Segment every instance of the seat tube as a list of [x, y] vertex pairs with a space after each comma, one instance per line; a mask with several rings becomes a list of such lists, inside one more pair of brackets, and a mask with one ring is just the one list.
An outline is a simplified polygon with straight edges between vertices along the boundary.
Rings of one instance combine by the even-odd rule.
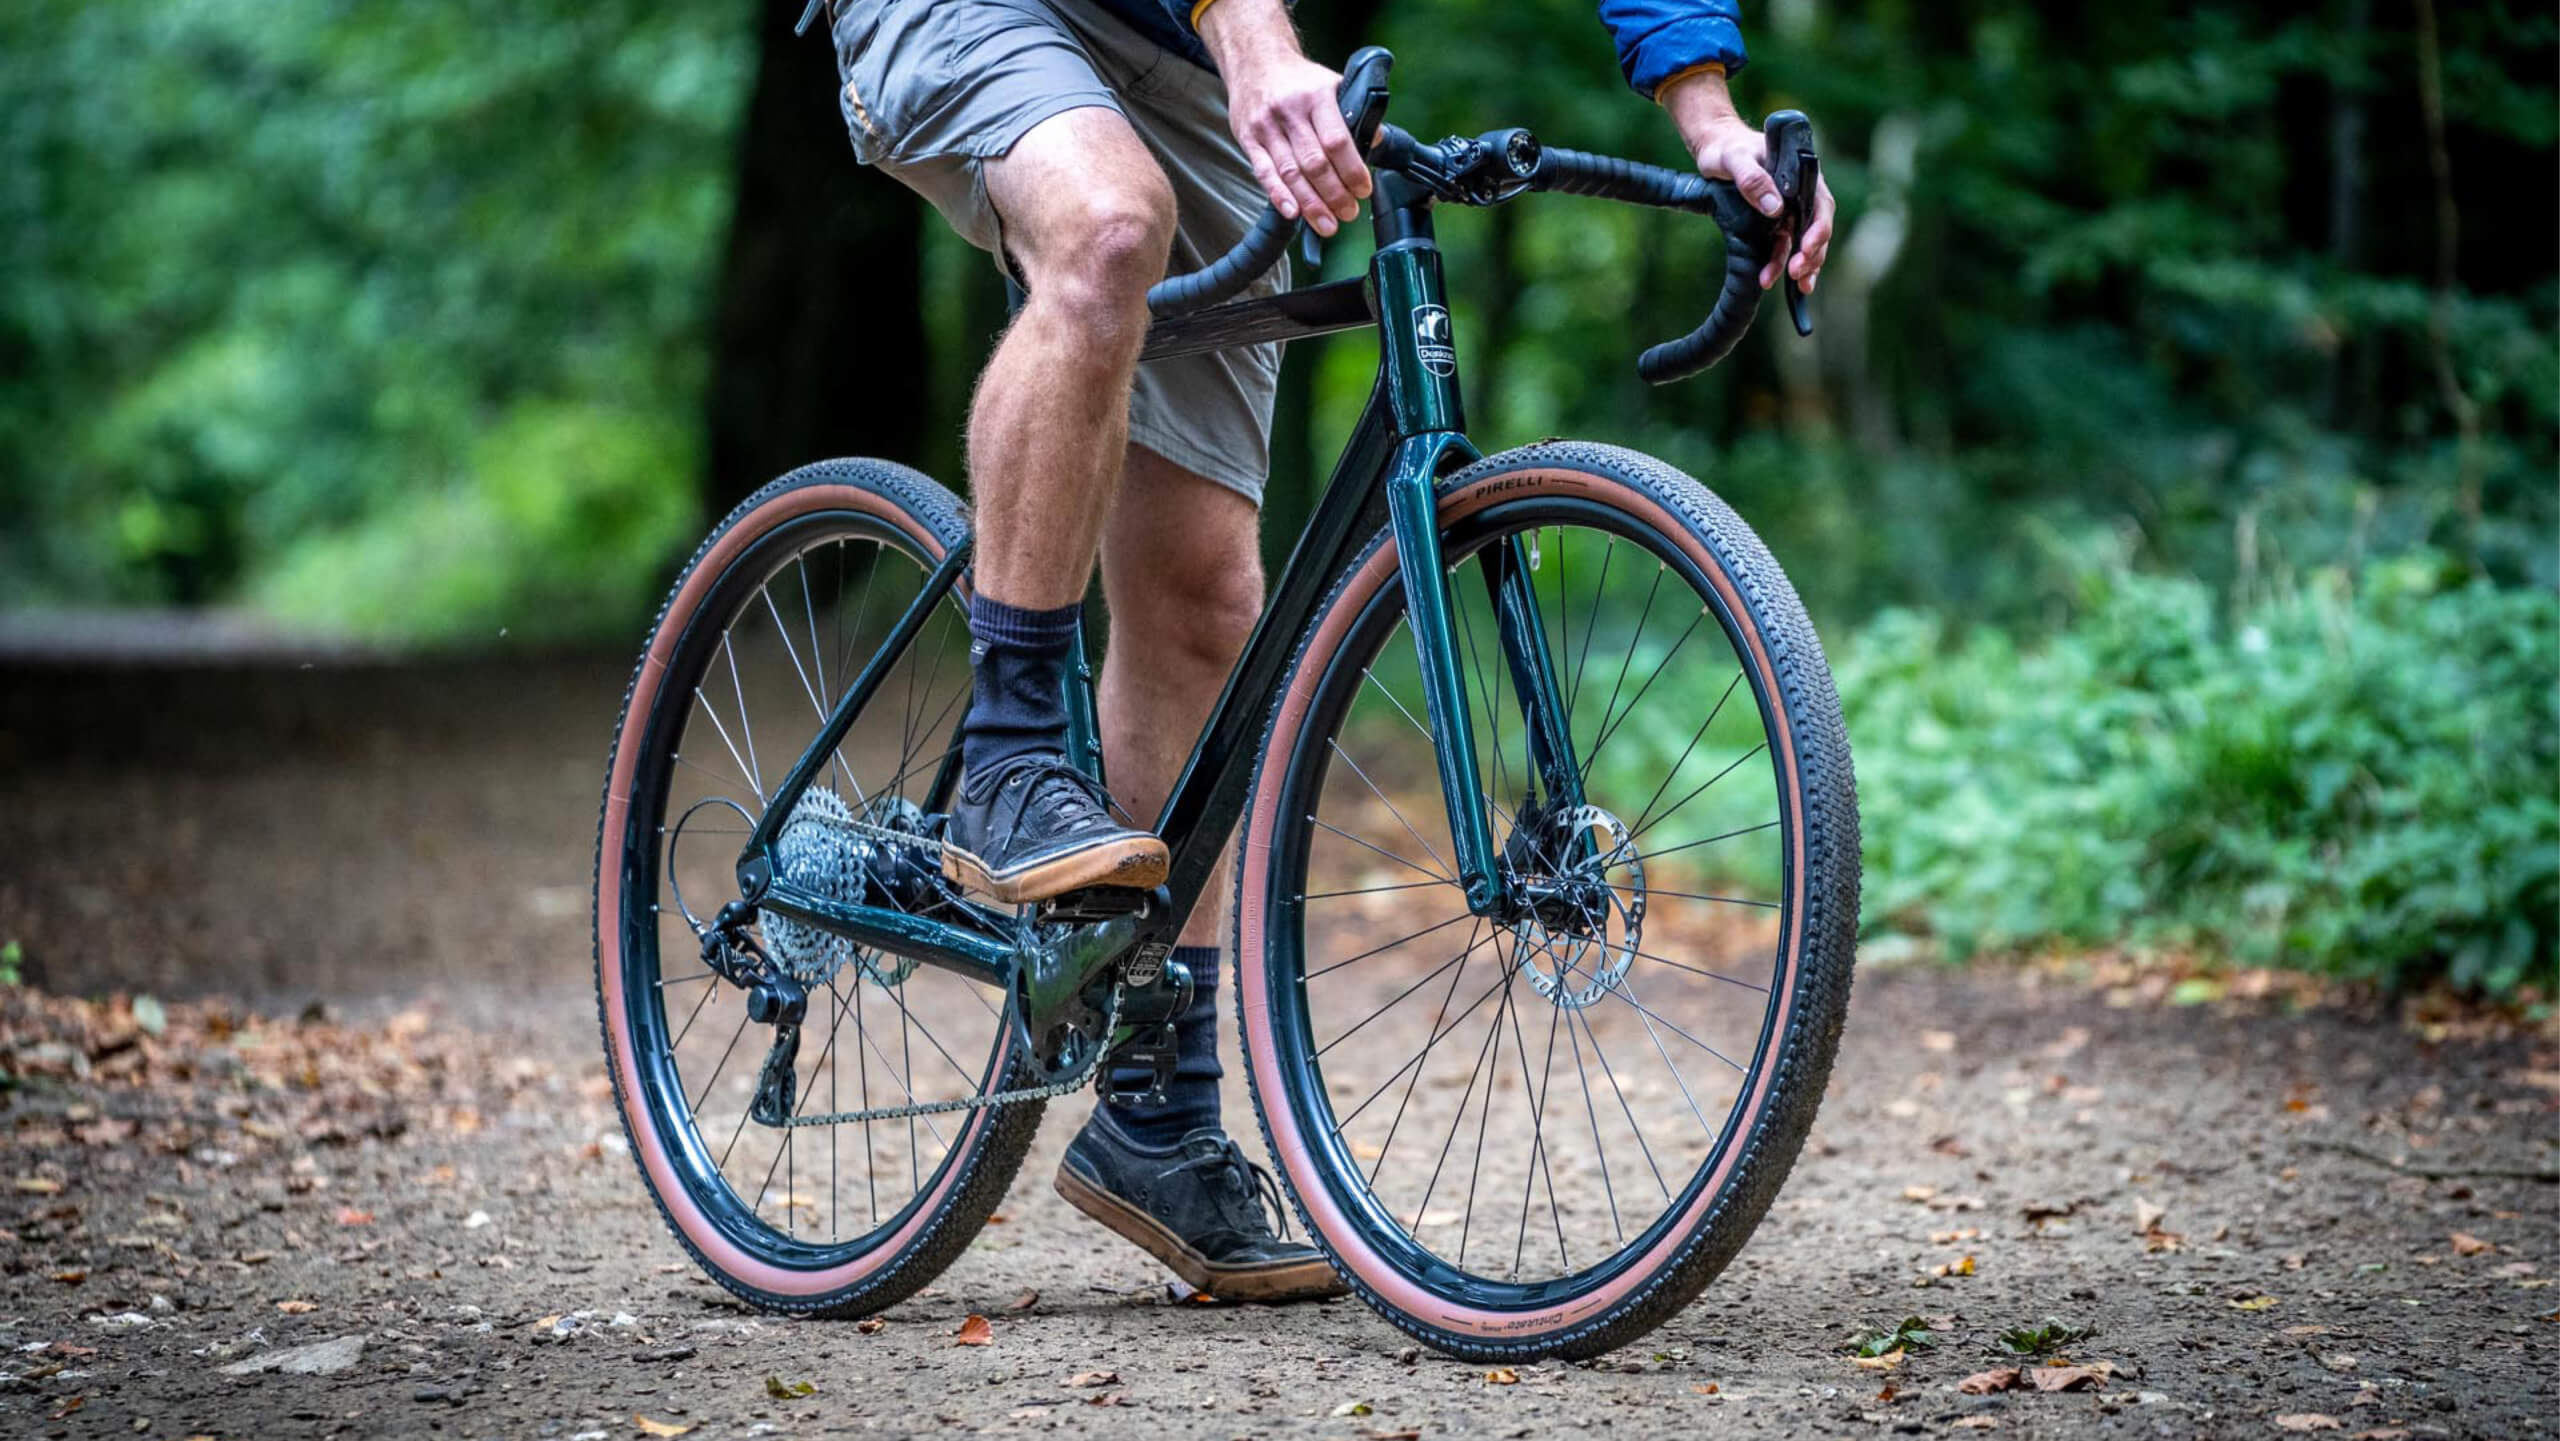
[[1499, 914], [1509, 902], [1481, 789], [1469, 701], [1452, 630], [1451, 603], [1437, 527], [1435, 484], [1446, 460], [1474, 456], [1464, 437], [1453, 337], [1427, 212], [1397, 214], [1400, 238], [1382, 246], [1371, 265], [1392, 424], [1401, 440], [1384, 486], [1422, 682], [1459, 881], [1475, 914]]

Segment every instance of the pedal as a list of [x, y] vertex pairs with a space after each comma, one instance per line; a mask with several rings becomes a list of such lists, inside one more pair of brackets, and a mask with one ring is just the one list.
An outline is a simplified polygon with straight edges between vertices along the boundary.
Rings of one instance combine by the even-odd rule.
[[1160, 897], [1169, 904], [1169, 895], [1161, 886], [1151, 890], [1131, 887], [1094, 886], [1067, 892], [1040, 903], [1036, 916], [1038, 922], [1077, 925], [1145, 912]]
[[[1168, 1023], [1144, 1027], [1130, 1042], [1113, 1053], [1100, 1070], [1096, 1085], [1105, 1104], [1129, 1105], [1162, 1103], [1174, 1076], [1179, 1053], [1174, 1027]], [[1146, 1067], [1145, 1084], [1125, 1088], [1117, 1078], [1123, 1068]]]

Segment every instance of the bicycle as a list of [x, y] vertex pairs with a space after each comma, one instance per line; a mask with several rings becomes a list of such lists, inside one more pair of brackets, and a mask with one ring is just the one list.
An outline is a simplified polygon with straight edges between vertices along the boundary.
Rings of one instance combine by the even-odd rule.
[[[1015, 1176], [1046, 1103], [1133, 1066], [1161, 1087], [1194, 977], [1167, 957], [1231, 834], [1236, 1008], [1257, 1116], [1296, 1215], [1357, 1292], [1392, 1323], [1439, 1350], [1490, 1361], [1597, 1354], [1643, 1334], [1689, 1302], [1741, 1247], [1800, 1150], [1831, 1066], [1850, 986], [1860, 846], [1850, 757], [1831, 674], [1793, 588], [1751, 530], [1697, 481], [1633, 451], [1557, 440], [1483, 457], [1466, 440], [1432, 209], [1559, 190], [1710, 215], [1727, 236], [1724, 289], [1699, 329], [1641, 357], [1644, 378], [1663, 384], [1713, 365], [1751, 324], [1774, 224], [1699, 175], [1545, 146], [1521, 129], [1426, 144], [1384, 121], [1388, 54], [1355, 55], [1341, 97], [1376, 175], [1368, 274], [1265, 299], [1231, 299], [1282, 255], [1296, 228], [1268, 213], [1231, 255], [1153, 290], [1149, 356], [1374, 327], [1382, 350], [1373, 394], [1161, 816], [1172, 870], [1153, 892], [1085, 891], [1016, 912], [982, 906], [942, 878], [936, 840], [957, 773], [956, 723], [967, 692], [968, 514], [950, 491], [880, 460], [829, 460], [782, 476], [729, 514], [678, 576], [632, 679], [608, 765], [595, 878], [599, 1013], [617, 1102], [641, 1173], [677, 1238], [718, 1283], [761, 1308], [822, 1315], [870, 1314], [917, 1292], [969, 1243]], [[1790, 112], [1769, 123], [1773, 170], [1793, 207], [1813, 191], [1810, 126]], [[1099, 774], [1090, 671], [1080, 651], [1069, 681], [1073, 760]], [[768, 772], [756, 743], [799, 742]]]

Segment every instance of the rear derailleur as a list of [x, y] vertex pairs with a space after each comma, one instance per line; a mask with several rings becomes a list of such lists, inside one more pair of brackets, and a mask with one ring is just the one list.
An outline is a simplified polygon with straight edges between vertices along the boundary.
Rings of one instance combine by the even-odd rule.
[[776, 961], [745, 927], [754, 910], [743, 900], [728, 903], [703, 934], [701, 959], [714, 974], [745, 992], [748, 1021], [773, 1027], [773, 1039], [759, 1074], [749, 1111], [752, 1119], [762, 1126], [781, 1126], [791, 1118], [796, 1098], [796, 1063], [807, 1007], [809, 988]]

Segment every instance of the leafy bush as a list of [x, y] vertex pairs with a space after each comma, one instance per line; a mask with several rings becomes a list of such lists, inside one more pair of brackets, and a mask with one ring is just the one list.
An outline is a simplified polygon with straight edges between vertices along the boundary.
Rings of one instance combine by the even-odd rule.
[[2044, 644], [2028, 650], [1993, 628], [1952, 635], [1942, 619], [1892, 611], [1863, 626], [1835, 655], [1857, 760], [1865, 825], [1867, 926], [1932, 931], [1950, 956], [2051, 943], [2153, 943], [2373, 980], [2410, 981], [2441, 973], [2460, 987], [2496, 994], [2550, 975], [2560, 944], [2560, 732], [2554, 729], [2555, 677], [2560, 677], [2560, 598], [2547, 590], [2440, 584], [2447, 568], [2420, 556], [2348, 574], [2329, 570], [2224, 620], [2204, 584], [2105, 570], [2089, 578], [2079, 612]]

